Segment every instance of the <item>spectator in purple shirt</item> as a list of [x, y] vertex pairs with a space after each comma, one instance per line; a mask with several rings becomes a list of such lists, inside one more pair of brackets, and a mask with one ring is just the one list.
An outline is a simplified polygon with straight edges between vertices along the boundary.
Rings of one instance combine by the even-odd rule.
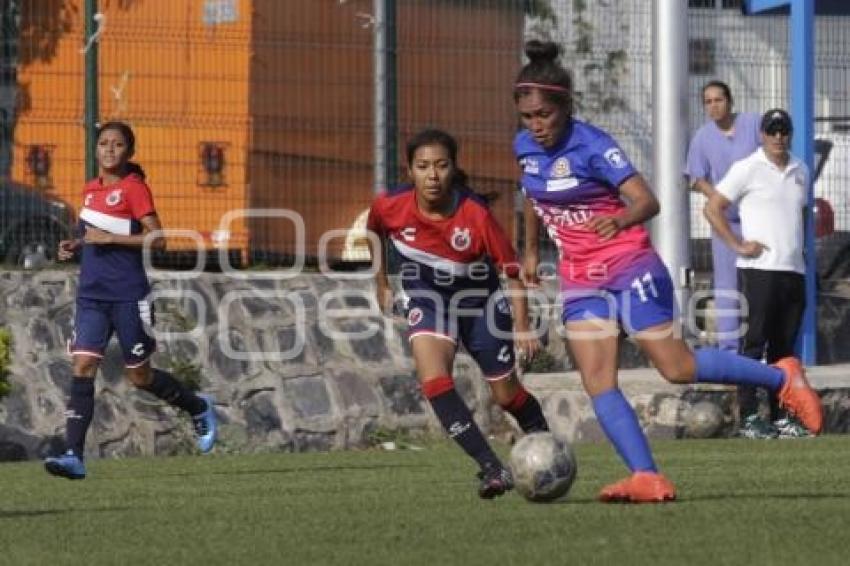
[[[689, 180], [690, 188], [710, 198], [716, 191], [715, 187], [735, 162], [749, 156], [760, 147], [760, 115], [753, 113], [732, 111], [733, 99], [728, 85], [718, 79], [707, 83], [702, 90], [703, 103], [708, 119], [695, 133], [689, 145], [685, 173]], [[738, 316], [734, 314], [739, 308], [736, 262], [737, 254], [712, 230], [712, 245], [714, 304], [719, 348], [738, 352], [741, 334]], [[758, 412], [758, 397], [755, 388], [741, 385], [738, 390], [741, 423], [752, 422], [746, 418]], [[741, 238], [741, 223], [737, 208], [733, 205], [724, 210], [731, 230], [737, 237]], [[742, 435], [748, 437], [761, 437], [769, 435], [769, 431], [741, 430]]]

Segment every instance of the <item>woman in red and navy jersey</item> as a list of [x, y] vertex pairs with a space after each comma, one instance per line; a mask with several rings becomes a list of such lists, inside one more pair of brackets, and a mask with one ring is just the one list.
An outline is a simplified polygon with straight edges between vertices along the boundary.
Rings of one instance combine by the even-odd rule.
[[[457, 143], [444, 131], [429, 129], [416, 134], [407, 144], [407, 166], [413, 185], [379, 195], [373, 202], [368, 219], [368, 229], [379, 236], [380, 246], [373, 243], [372, 256], [380, 265], [375, 279], [379, 304], [385, 312], [391, 310], [392, 298], [382, 260], [386, 245], [400, 258], [399, 277], [404, 296], [410, 341], [421, 388], [445, 430], [480, 467], [480, 497], [492, 498], [512, 488], [512, 479], [479, 430], [467, 406], [455, 390], [451, 374], [457, 348], [462, 343], [481, 369], [496, 401], [511, 414], [525, 433], [549, 429], [537, 400], [517, 380], [515, 348], [521, 357], [532, 358], [540, 348], [540, 343], [529, 331], [527, 302], [514, 249], [482, 198], [466, 188], [466, 175], [457, 165]], [[500, 275], [506, 280], [507, 294], [501, 290]]]
[[629, 161], [625, 153], [607, 133], [572, 116], [572, 82], [569, 73], [557, 62], [558, 46], [532, 40], [525, 45], [529, 61], [519, 73], [513, 88], [514, 100], [523, 128], [515, 137], [514, 148], [522, 173], [522, 189], [525, 197], [526, 243], [525, 273], [531, 283], [538, 268], [537, 242], [538, 224], [541, 220], [558, 248], [563, 313], [562, 318], [571, 352], [602, 428], [632, 473], [629, 477], [603, 488], [599, 497], [604, 501], [654, 502], [675, 499], [675, 487], [658, 472], [647, 441], [632, 408], [619, 389], [617, 377], [618, 339], [621, 328], [630, 334], [665, 379], [674, 383], [702, 382], [757, 385], [779, 392], [780, 401], [815, 434], [822, 428], [822, 410], [817, 394], [809, 387], [798, 360], [787, 357], [771, 367], [733, 353], [710, 348], [693, 350], [675, 333], [673, 285], [642, 224], [657, 214], [659, 206], [646, 181]]
[[142, 255], [144, 246], [164, 250], [165, 242], [150, 190], [141, 167], [131, 161], [135, 148], [135, 137], [131, 127], [121, 122], [108, 122], [99, 128], [96, 152], [101, 175], [85, 185], [79, 226], [80, 238], [60, 242], [58, 258], [65, 262], [80, 253], [81, 268], [77, 293], [74, 335], [69, 350], [73, 357], [73, 376], [66, 414], [66, 454], [46, 459], [45, 467], [51, 474], [72, 479], [83, 479], [87, 473], [83, 462], [85, 436], [92, 418], [94, 401], [94, 378], [112, 333], [117, 334], [126, 366], [126, 376], [136, 386], [189, 413], [192, 417], [200, 451], [207, 452], [212, 448], [216, 434], [216, 423], [212, 397], [197, 395], [184, 387], [170, 373], [150, 367], [150, 357], [155, 349], [155, 342], [149, 333], [153, 323], [153, 311], [147, 300], [150, 288], [144, 269]]

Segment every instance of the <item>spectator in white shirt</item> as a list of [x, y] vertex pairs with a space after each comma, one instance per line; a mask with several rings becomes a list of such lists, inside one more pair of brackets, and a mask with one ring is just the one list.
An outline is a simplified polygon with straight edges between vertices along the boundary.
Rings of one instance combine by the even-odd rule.
[[[734, 163], [707, 202], [704, 212], [715, 231], [738, 255], [736, 263], [741, 291], [748, 307], [747, 328], [741, 344], [741, 353], [754, 359], [764, 360], [769, 364], [794, 353], [794, 347], [805, 305], [805, 287], [803, 251], [804, 217], [809, 174], [806, 164], [788, 152], [793, 129], [790, 117], [783, 109], [772, 109], [763, 115], [760, 126], [762, 145], [750, 156]], [[805, 431], [786, 415], [780, 415], [775, 395], [767, 395], [770, 402], [770, 421], [760, 417], [757, 393], [753, 390], [751, 395], [739, 393], [740, 418], [742, 422], [741, 435], [753, 438], [805, 435]], [[741, 218], [742, 238], [732, 232], [724, 211], [734, 204], [738, 206]]]

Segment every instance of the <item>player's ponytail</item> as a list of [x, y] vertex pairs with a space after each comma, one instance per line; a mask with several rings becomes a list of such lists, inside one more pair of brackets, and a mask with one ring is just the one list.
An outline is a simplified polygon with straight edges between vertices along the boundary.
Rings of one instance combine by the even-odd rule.
[[549, 41], [530, 40], [525, 45], [525, 53], [530, 61], [520, 69], [514, 84], [514, 102], [528, 95], [534, 90], [538, 90], [551, 102], [567, 110], [572, 115], [572, 103], [573, 83], [570, 73], [557, 61], [561, 51], [559, 45]]
[[126, 175], [134, 174], [144, 180], [146, 179], [146, 175], [144, 170], [140, 164], [131, 161], [126, 163], [125, 168]]

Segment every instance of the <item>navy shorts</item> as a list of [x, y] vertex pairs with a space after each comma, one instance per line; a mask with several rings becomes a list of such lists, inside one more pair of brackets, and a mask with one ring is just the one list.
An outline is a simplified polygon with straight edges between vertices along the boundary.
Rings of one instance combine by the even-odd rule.
[[76, 300], [76, 310], [73, 337], [69, 346], [69, 351], [72, 355], [79, 354], [102, 358], [112, 334], [117, 334], [118, 339], [126, 366], [131, 368], [143, 365], [150, 357], [155, 350], [155, 340], [151, 335], [153, 323], [153, 308], [147, 301], [111, 302], [82, 298]]
[[635, 273], [630, 281], [631, 285], [625, 289], [593, 289], [567, 292], [564, 298], [562, 319], [564, 323], [595, 318], [600, 319], [617, 320], [627, 333], [639, 332], [651, 327], [671, 321], [674, 317], [674, 287], [666, 267], [659, 261]]
[[438, 298], [412, 297], [408, 300], [407, 307], [408, 336], [410, 340], [419, 335], [432, 335], [452, 341], [455, 345], [462, 344], [479, 366], [485, 378], [489, 380], [496, 380], [504, 378], [514, 370], [515, 358], [513, 339], [513, 327], [510, 304], [506, 298], [500, 294], [492, 300], [473, 306], [462, 306], [458, 309], [452, 308], [449, 303]]

